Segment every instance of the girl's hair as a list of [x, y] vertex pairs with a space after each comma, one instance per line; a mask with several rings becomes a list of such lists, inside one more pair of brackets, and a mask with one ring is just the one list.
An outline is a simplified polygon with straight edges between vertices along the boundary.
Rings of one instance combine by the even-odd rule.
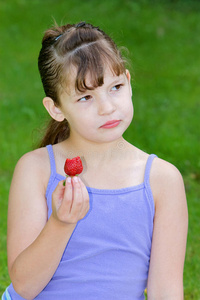
[[[104, 72], [106, 67], [109, 66], [113, 73], [118, 76], [123, 73], [125, 73], [125, 62], [119, 50], [112, 39], [100, 29], [88, 23], [81, 22], [73, 25], [69, 24], [60, 27], [56, 25], [45, 32], [42, 42], [42, 47], [39, 54], [38, 65], [43, 86], [46, 96], [52, 98], [56, 106], [60, 106], [60, 102], [59, 97], [63, 91], [69, 87], [72, 83], [70, 80], [70, 72], [75, 69], [76, 71], [76, 78], [74, 84], [74, 88], [78, 91], [83, 92], [88, 89], [91, 90], [104, 84]], [[49, 144], [55, 144], [69, 138], [70, 130], [67, 120], [60, 122], [52, 119], [47, 127], [45, 135], [40, 143], [39, 147], [43, 147]], [[86, 86], [86, 76], [89, 74], [92, 81], [92, 86]]]

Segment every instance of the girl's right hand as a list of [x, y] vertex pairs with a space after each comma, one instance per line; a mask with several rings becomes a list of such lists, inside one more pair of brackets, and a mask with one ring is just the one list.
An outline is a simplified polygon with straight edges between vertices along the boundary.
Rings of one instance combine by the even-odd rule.
[[75, 176], [76, 177], [67, 177], [64, 187], [63, 184], [64, 181], [60, 181], [52, 195], [52, 216], [57, 220], [64, 223], [69, 224], [76, 224], [80, 219], [84, 218], [89, 210], [89, 196], [86, 187], [83, 183], [80, 178]]

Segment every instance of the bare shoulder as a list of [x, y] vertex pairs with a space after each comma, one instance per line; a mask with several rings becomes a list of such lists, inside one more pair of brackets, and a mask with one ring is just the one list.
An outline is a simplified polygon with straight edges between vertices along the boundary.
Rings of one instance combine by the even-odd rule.
[[183, 179], [181, 174], [179, 170], [172, 164], [166, 161], [156, 157], [154, 160], [151, 175], [152, 184], [156, 182], [162, 184], [166, 182], [167, 186], [169, 184], [178, 183], [182, 184], [183, 183]]
[[185, 197], [185, 190], [184, 185], [183, 178], [179, 170], [172, 164], [166, 161], [159, 158], [155, 158], [153, 162], [153, 163], [150, 176], [150, 182], [152, 189], [152, 190], [156, 204], [158, 204], [165, 199], [169, 202], [170, 202], [170, 198], [172, 201], [181, 201], [177, 199], [182, 198], [184, 201]]
[[174, 180], [182, 180], [182, 176], [180, 172], [177, 168], [177, 167], [170, 163], [164, 160], [157, 157], [154, 159], [152, 171], [152, 175], [153, 179], [156, 175], [157, 178], [166, 179], [166, 175], [168, 180], [170, 178]]
[[23, 166], [25, 164], [29, 164], [33, 166], [36, 164], [36, 166], [40, 166], [41, 167], [47, 164], [48, 156], [48, 154], [46, 149], [45, 147], [43, 148], [39, 148], [35, 150], [29, 152], [23, 155], [19, 160], [17, 164], [18, 165]]
[[15, 194], [20, 191], [29, 194], [29, 200], [30, 198], [30, 190], [34, 191], [34, 196], [36, 192], [45, 197], [46, 188], [47, 186], [50, 175], [50, 164], [46, 148], [42, 148], [40, 149], [34, 150], [25, 154], [21, 157], [17, 163], [14, 171], [11, 185], [10, 190], [9, 198], [9, 202], [11, 202], [11, 199], [16, 199]]
[[32, 178], [36, 176], [38, 180], [39, 182], [39, 180], [43, 182], [49, 177], [50, 173], [50, 166], [48, 154], [46, 148], [41, 148], [34, 150], [23, 155], [19, 160], [16, 165], [14, 175], [17, 173], [17, 177], [19, 175], [24, 178], [24, 177], [28, 176], [28, 178]]

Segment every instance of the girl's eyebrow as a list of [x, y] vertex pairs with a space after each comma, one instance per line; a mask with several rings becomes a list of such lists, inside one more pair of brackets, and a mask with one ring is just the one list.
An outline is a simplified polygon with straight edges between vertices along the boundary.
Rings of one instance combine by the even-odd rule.
[[124, 82], [125, 80], [124, 76], [122, 74], [116, 78], [108, 83], [108, 86], [114, 86], [115, 84], [119, 84], [120, 82]]
[[70, 91], [70, 96], [71, 98], [75, 98], [75, 99], [85, 95], [87, 94], [89, 90], [86, 90], [82, 92], [77, 90], [78, 91], [74, 90], [71, 92]]
[[[70, 96], [74, 98], [80, 97], [85, 95], [89, 93], [98, 88], [98, 87], [91, 90], [92, 89], [85, 89], [84, 91], [80, 91], [75, 89], [72, 91], [71, 90]], [[109, 86], [113, 86], [121, 81], [125, 81], [124, 74], [120, 74], [119, 76], [113, 76], [114, 78], [109, 81], [107, 85]], [[101, 87], [100, 85], [99, 87]]]
[[119, 76], [114, 80], [110, 83], [113, 84], [120, 82], [118, 81], [124, 81], [124, 77], [125, 76], [121, 75]]

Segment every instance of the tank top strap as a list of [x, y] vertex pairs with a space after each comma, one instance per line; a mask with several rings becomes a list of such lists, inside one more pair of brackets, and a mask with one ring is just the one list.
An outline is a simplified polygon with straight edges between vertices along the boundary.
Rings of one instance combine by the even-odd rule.
[[47, 145], [46, 148], [47, 148], [50, 162], [50, 166], [51, 172], [49, 180], [46, 191], [46, 199], [48, 199], [48, 195], [52, 185], [56, 176], [56, 168], [55, 159], [53, 151], [53, 149], [52, 145]]
[[152, 155], [148, 155], [150, 156], [148, 157], [145, 169], [144, 182], [145, 184], [149, 185], [149, 180], [150, 174], [152, 163], [155, 157], [158, 157], [154, 154], [150, 154]]
[[51, 176], [55, 175], [56, 173], [56, 168], [55, 159], [53, 151], [53, 149], [52, 145], [47, 145], [46, 147], [48, 151], [50, 163], [51, 171]]

